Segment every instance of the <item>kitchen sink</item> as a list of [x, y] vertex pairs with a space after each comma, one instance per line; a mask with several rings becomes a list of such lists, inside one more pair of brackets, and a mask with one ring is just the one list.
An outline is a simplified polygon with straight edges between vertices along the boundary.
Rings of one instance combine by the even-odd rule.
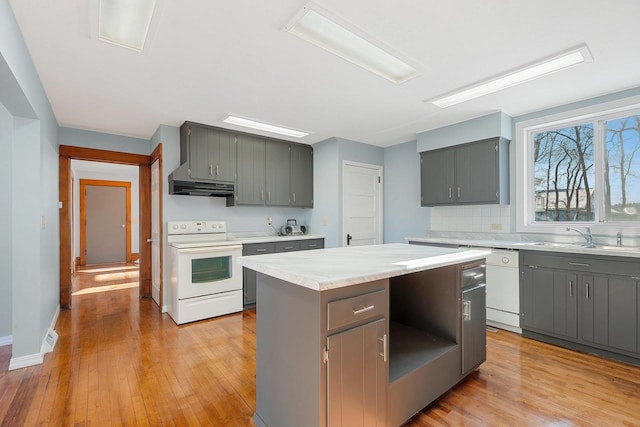
[[640, 252], [640, 248], [633, 246], [623, 246], [621, 247], [613, 245], [599, 245], [597, 244], [593, 247], [586, 247], [581, 244], [577, 243], [569, 243], [547, 242], [533, 242], [528, 245], [556, 248], [578, 249], [587, 251], [592, 250], [596, 251], [619, 252]]
[[[597, 245], [592, 249], [610, 251], [614, 252], [618, 251], [633, 252], [640, 252], [640, 248], [636, 247], [626, 246], [619, 247], [619, 246]], [[586, 248], [584, 249], [588, 249], [590, 248]]]

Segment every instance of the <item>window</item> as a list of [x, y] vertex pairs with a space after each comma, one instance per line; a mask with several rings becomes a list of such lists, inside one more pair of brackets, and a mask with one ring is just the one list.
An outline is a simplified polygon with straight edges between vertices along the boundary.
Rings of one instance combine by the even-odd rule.
[[544, 118], [516, 124], [516, 138], [522, 138], [517, 170], [524, 171], [517, 178], [518, 231], [538, 231], [542, 232], [559, 231], [570, 224], [608, 228], [623, 229], [640, 228], [640, 108], [637, 106], [592, 112], [571, 117], [569, 113], [560, 117]]

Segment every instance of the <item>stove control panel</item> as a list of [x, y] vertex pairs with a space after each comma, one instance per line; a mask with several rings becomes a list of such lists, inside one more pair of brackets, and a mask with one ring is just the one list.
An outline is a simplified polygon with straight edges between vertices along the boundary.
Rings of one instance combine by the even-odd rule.
[[225, 221], [215, 220], [198, 220], [196, 221], [168, 221], [168, 234], [203, 234], [222, 233], [226, 233], [227, 229]]

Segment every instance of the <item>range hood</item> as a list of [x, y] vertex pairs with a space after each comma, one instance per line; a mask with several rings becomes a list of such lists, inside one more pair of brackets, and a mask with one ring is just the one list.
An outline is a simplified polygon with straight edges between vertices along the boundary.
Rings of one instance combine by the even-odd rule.
[[169, 186], [169, 194], [215, 197], [224, 197], [233, 198], [235, 190], [235, 183], [192, 179], [189, 175], [189, 167], [188, 163], [184, 163], [171, 173], [168, 178]]

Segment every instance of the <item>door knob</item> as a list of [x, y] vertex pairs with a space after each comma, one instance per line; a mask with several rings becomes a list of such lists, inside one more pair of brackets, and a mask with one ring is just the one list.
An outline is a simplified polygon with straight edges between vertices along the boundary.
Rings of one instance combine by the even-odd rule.
[[126, 225], [124, 224], [121, 225], [122, 228], [126, 228]]
[[349, 234], [347, 234], [347, 245], [350, 245], [350, 241], [352, 240], [352, 236]]
[[153, 241], [153, 239], [152, 238], [148, 238], [146, 239], [147, 243], [152, 243]]

